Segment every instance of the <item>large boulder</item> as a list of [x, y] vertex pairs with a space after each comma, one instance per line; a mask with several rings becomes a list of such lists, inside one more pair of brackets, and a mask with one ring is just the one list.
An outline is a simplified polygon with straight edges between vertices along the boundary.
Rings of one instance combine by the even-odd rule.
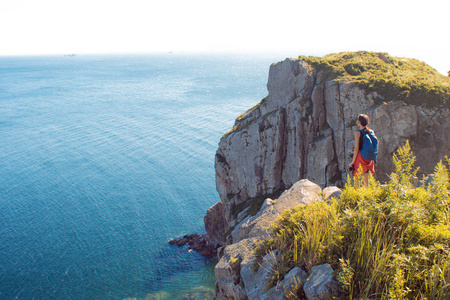
[[307, 272], [298, 267], [294, 267], [284, 276], [283, 280], [279, 282], [276, 286], [267, 291], [266, 295], [266, 299], [283, 299], [283, 295], [297, 296], [298, 291], [302, 288], [307, 279]]
[[247, 294], [245, 290], [244, 281], [242, 280], [241, 271], [242, 266], [248, 265], [253, 262], [254, 258], [252, 251], [258, 243], [258, 239], [246, 239], [226, 247], [222, 256], [214, 269], [216, 280], [216, 300], [227, 299], [247, 299]]
[[253, 300], [266, 300], [283, 299], [285, 295], [289, 293], [296, 294], [298, 290], [303, 284], [307, 280], [307, 276], [306, 272], [298, 267], [291, 269], [277, 285], [270, 287], [270, 279], [274, 274], [274, 269], [279, 259], [279, 254], [278, 250], [273, 250], [264, 257], [260, 265], [256, 271], [254, 271], [255, 267], [254, 261], [252, 264], [243, 265], [241, 272], [245, 285], [245, 289], [248, 299]]
[[249, 246], [253, 245], [254, 240], [247, 239], [233, 245], [233, 247], [228, 246], [225, 250], [225, 254], [220, 260], [216, 269], [216, 274], [221, 280], [217, 280], [216, 289], [216, 299], [227, 299], [231, 298], [238, 299], [263, 300], [283, 299], [284, 295], [288, 293], [296, 294], [307, 280], [307, 273], [298, 267], [295, 267], [286, 274], [283, 279], [274, 286], [270, 286], [270, 279], [274, 274], [275, 267], [279, 259], [279, 250], [274, 250], [265, 255], [260, 264], [258, 264], [251, 252], [247, 252]]
[[263, 205], [257, 214], [253, 216], [247, 216], [244, 220], [239, 223], [231, 233], [232, 238], [232, 242], [237, 242], [245, 238], [250, 238], [257, 237], [261, 239], [266, 239], [269, 235], [268, 227], [274, 220], [286, 210], [294, 207], [298, 205], [304, 205], [321, 199], [318, 194], [322, 191], [318, 185], [306, 179], [303, 179], [296, 183], [282, 194], [278, 199], [274, 200], [270, 199], [271, 198], [266, 199]]

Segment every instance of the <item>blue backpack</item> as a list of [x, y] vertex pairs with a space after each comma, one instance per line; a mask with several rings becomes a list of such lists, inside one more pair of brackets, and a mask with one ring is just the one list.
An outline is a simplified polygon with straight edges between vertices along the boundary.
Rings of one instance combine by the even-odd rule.
[[363, 136], [362, 137], [362, 147], [360, 151], [361, 155], [365, 160], [374, 161], [376, 162], [378, 151], [378, 140], [373, 131], [371, 130], [367, 133], [366, 134], [363, 130], [359, 130]]

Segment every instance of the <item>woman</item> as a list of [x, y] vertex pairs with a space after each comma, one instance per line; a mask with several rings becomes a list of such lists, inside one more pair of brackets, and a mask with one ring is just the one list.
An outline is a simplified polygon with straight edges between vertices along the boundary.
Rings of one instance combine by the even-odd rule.
[[[353, 175], [354, 177], [358, 175], [358, 170], [361, 166], [363, 170], [363, 177], [364, 187], [368, 187], [369, 174], [369, 170], [373, 175], [375, 171], [374, 161], [365, 160], [361, 155], [362, 143], [363, 134], [359, 130], [355, 132], [355, 145], [353, 157], [352, 161], [349, 165], [350, 169], [353, 169]], [[368, 116], [364, 114], [359, 114], [357, 123], [362, 131], [365, 133], [369, 133], [371, 129], [367, 126], [370, 120]]]

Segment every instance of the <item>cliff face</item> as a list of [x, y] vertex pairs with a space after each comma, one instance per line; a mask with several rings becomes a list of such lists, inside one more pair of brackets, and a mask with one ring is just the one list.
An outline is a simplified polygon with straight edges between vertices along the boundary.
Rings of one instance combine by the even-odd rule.
[[356, 119], [359, 113], [366, 113], [371, 119], [371, 126], [379, 139], [379, 153], [376, 168], [376, 178], [383, 181], [392, 170], [391, 158], [396, 149], [408, 139], [424, 173], [431, 173], [438, 160], [450, 152], [450, 134], [449, 109], [445, 107], [427, 108], [404, 103], [400, 100], [387, 102], [376, 92], [367, 92], [353, 83], [327, 79], [327, 73], [313, 68], [310, 64], [301, 60], [287, 59], [271, 66], [267, 86], [269, 95], [257, 105], [238, 118], [234, 128], [221, 139], [216, 155], [216, 186], [225, 208], [227, 222], [233, 222], [240, 207], [245, 207], [246, 200], [260, 197], [269, 196], [277, 191], [286, 189], [302, 178], [307, 178], [323, 187], [331, 185], [341, 185], [347, 176], [347, 167], [352, 158], [354, 143], [354, 132], [358, 130]]
[[[332, 185], [342, 186], [347, 177], [347, 168], [352, 158], [354, 146], [354, 134], [358, 129], [355, 118], [361, 113], [367, 114], [371, 120], [370, 126], [379, 138], [379, 151], [375, 177], [384, 182], [393, 169], [392, 154], [408, 140], [423, 174], [432, 173], [437, 162], [450, 152], [450, 113], [445, 101], [450, 100], [450, 82], [444, 81], [443, 97], [434, 92], [428, 95], [416, 87], [401, 85], [399, 94], [406, 97], [385, 97], [393, 83], [382, 84], [381, 91], [364, 89], [357, 81], [333, 79], [326, 67], [315, 67], [306, 60], [287, 59], [271, 66], [267, 86], [269, 95], [258, 104], [236, 119], [235, 127], [221, 138], [216, 155], [216, 184], [221, 200], [207, 211], [205, 222], [209, 243], [218, 246], [224, 245], [219, 252], [220, 261], [215, 269], [217, 299], [281, 299], [284, 293], [297, 284], [300, 279], [304, 284], [304, 293], [308, 299], [319, 299], [335, 289], [331, 267], [327, 265], [317, 266], [325, 271], [318, 273], [321, 280], [326, 277], [330, 280], [317, 285], [313, 273], [307, 274], [298, 267], [291, 270], [278, 285], [267, 290], [267, 278], [272, 272], [272, 265], [278, 260], [276, 251], [264, 258], [259, 269], [255, 271], [255, 261], [252, 251], [260, 240], [264, 240], [269, 236], [268, 227], [283, 211], [292, 207], [339, 196], [340, 190]], [[383, 64], [393, 64], [385, 55], [372, 53], [370, 57], [375, 58], [375, 70], [383, 69]], [[367, 66], [352, 62], [344, 66], [353, 74], [357, 74]], [[420, 104], [421, 95], [432, 100], [424, 106]], [[398, 69], [390, 65], [390, 80], [398, 80], [391, 74]], [[420, 71], [421, 80], [428, 76], [429, 68], [427, 72]], [[406, 60], [397, 59], [397, 67]], [[326, 287], [323, 291], [317, 290], [318, 286]], [[419, 91], [413, 94], [407, 91]]]

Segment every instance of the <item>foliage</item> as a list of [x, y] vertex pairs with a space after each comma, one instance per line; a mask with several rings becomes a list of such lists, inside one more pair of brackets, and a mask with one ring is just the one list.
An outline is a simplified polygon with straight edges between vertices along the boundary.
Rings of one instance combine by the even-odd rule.
[[233, 258], [235, 257], [230, 256], [229, 261], [230, 265], [232, 265], [232, 266], [236, 264], [237, 262], [238, 264], [239, 259], [237, 258]]
[[295, 278], [293, 284], [285, 289], [285, 294], [283, 300], [290, 300], [305, 299], [306, 297], [303, 290], [303, 284], [299, 278]]
[[394, 185], [400, 189], [404, 187], [411, 188], [412, 184], [411, 178], [416, 176], [419, 168], [414, 169], [414, 165], [416, 158], [413, 154], [408, 140], [405, 145], [396, 151], [398, 152], [393, 154], [393, 162], [395, 171], [393, 173], [391, 179], [391, 184]]
[[382, 186], [370, 176], [369, 188], [363, 188], [361, 176], [348, 181], [339, 199], [315, 202], [305, 206], [299, 206], [285, 212], [271, 225], [271, 237], [256, 248], [254, 254], [260, 259], [271, 250], [276, 249], [280, 250], [280, 261], [276, 266], [276, 274], [272, 280], [272, 286], [279, 280], [295, 265], [309, 271], [313, 265], [328, 263], [337, 271], [336, 278], [340, 283], [344, 299], [450, 299], [450, 192], [449, 169], [450, 159], [446, 157], [445, 163], [441, 162], [436, 166], [432, 182], [425, 186], [425, 178], [419, 188], [413, 185], [411, 179], [416, 175], [418, 168], [414, 167], [415, 159], [408, 142], [392, 157], [395, 169], [388, 184]]
[[441, 74], [423, 62], [415, 59], [401, 58], [391, 56], [386, 53], [378, 53], [362, 51], [358, 52], [345, 52], [334, 54], [330, 54], [322, 57], [300, 56], [299, 59], [308, 62], [316, 69], [325, 73], [325, 80], [351, 81], [362, 88], [370, 91], [374, 91], [383, 96], [385, 101], [392, 101], [401, 100], [411, 104], [424, 105], [431, 107], [441, 105], [450, 106], [450, 78]]

